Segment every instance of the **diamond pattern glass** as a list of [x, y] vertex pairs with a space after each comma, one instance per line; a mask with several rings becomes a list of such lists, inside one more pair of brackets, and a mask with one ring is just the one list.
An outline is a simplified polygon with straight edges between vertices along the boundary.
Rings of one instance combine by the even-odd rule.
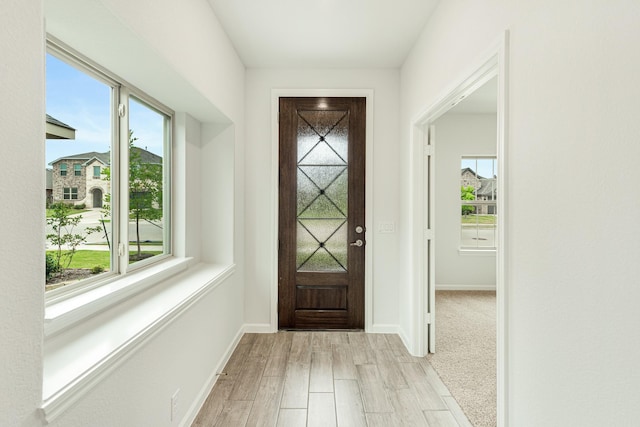
[[296, 254], [297, 270], [301, 272], [345, 272], [347, 268], [348, 174], [348, 111], [298, 111], [297, 145], [297, 247]]

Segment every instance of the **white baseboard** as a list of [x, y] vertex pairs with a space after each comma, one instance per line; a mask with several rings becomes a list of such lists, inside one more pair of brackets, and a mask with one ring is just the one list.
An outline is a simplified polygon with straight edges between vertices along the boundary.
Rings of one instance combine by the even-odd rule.
[[185, 416], [179, 424], [179, 426], [184, 427], [191, 426], [195, 420], [199, 412], [213, 388], [218, 378], [217, 374], [223, 370], [240, 341], [245, 331], [244, 325], [239, 330], [213, 371], [192, 405], [190, 407]]
[[[243, 333], [273, 333], [277, 332], [277, 329], [272, 328], [271, 324], [266, 323], [262, 324], [245, 324], [243, 327]], [[368, 333], [387, 333], [394, 334], [398, 333], [398, 325], [388, 324], [375, 324], [368, 330], [365, 331]]]
[[267, 323], [263, 323], [265, 324], [245, 324], [243, 328], [244, 332], [247, 333], [273, 333], [277, 332], [277, 329], [272, 328], [271, 324]]
[[474, 285], [452, 284], [436, 284], [435, 286], [436, 292], [437, 290], [458, 291], [496, 291], [496, 284], [480, 285]]
[[366, 330], [367, 333], [376, 333], [397, 334], [398, 332], [398, 325], [377, 324], [373, 324], [369, 330]]
[[398, 329], [397, 334], [398, 334], [405, 347], [409, 352], [411, 355], [416, 356], [416, 354], [412, 351], [412, 348], [410, 344], [410, 341], [405, 334], [403, 329], [399, 328]]

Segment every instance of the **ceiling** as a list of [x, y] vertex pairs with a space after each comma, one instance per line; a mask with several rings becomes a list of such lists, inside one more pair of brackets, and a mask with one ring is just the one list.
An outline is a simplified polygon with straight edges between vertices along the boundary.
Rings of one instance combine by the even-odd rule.
[[401, 66], [426, 23], [438, 0], [208, 0], [247, 68], [395, 68]]
[[488, 114], [497, 112], [497, 96], [498, 86], [497, 77], [493, 77], [483, 85], [474, 91], [446, 112], [449, 114]]

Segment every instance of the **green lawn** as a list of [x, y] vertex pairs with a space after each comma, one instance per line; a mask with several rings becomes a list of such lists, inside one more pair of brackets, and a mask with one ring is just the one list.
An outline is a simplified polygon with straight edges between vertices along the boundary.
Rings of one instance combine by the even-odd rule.
[[472, 214], [468, 215], [462, 215], [461, 224], [488, 224], [493, 225], [497, 224], [495, 215], [477, 215]]
[[[86, 268], [90, 269], [96, 266], [101, 266], [106, 270], [108, 270], [110, 265], [110, 252], [105, 251], [77, 250], [69, 267], [70, 268]], [[143, 251], [142, 254], [148, 254], [157, 255], [163, 253], [160, 251]], [[54, 253], [57, 251], [46, 251], [49, 253]], [[131, 252], [133, 255], [135, 252]]]
[[[110, 252], [104, 251], [78, 250], [73, 257], [72, 261], [68, 268], [92, 268], [96, 266], [102, 266], [105, 270], [109, 269], [110, 263]], [[46, 252], [56, 255], [54, 254], [58, 251], [50, 251], [52, 250]]]

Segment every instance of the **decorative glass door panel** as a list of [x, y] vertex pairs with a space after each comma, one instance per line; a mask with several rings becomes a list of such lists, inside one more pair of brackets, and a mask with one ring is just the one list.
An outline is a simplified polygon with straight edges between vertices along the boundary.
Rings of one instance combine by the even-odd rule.
[[347, 272], [347, 266], [348, 178], [348, 111], [298, 111], [297, 151], [297, 271], [306, 271]]

